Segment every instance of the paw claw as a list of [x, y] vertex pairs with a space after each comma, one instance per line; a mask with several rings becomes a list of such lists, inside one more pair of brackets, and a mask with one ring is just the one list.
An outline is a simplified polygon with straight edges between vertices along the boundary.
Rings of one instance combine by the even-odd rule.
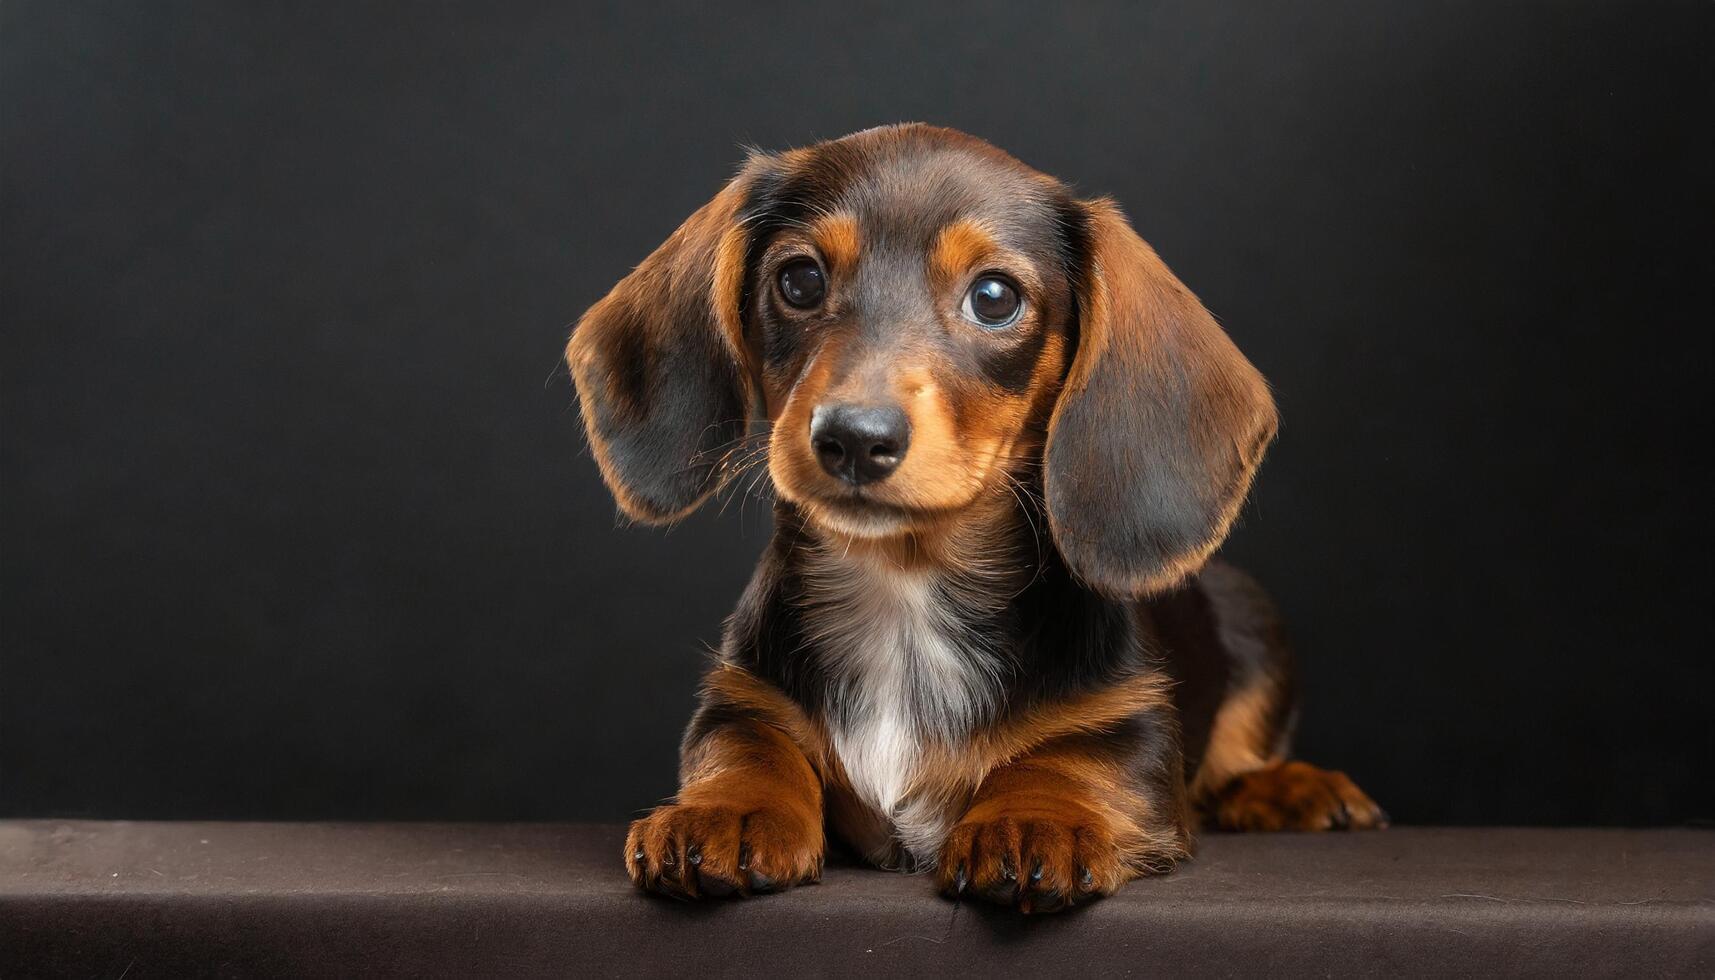
[[983, 896], [996, 904], [1011, 905], [1018, 901], [1019, 891], [1015, 883], [1000, 883], [990, 888]]
[[818, 879], [821, 873], [823, 841], [821, 827], [796, 810], [763, 805], [703, 801], [669, 804], [633, 824], [624, 855], [630, 877], [640, 888], [679, 899], [716, 898], [774, 890]]
[[1098, 816], [1069, 808], [1066, 814], [1010, 816], [998, 807], [979, 818], [968, 817], [950, 833], [939, 858], [941, 890], [948, 898], [961, 899], [967, 894], [1029, 914], [1054, 912], [1093, 898], [1135, 875], [1138, 858], [1123, 852]]

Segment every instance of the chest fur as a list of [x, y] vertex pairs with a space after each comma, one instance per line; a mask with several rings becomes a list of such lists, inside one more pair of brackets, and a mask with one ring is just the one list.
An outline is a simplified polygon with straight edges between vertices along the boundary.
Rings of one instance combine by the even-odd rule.
[[1002, 662], [976, 624], [982, 610], [972, 609], [951, 582], [931, 572], [914, 573], [850, 562], [826, 570], [808, 617], [813, 641], [830, 680], [826, 713], [830, 746], [845, 775], [845, 814], [840, 831], [877, 863], [920, 865], [932, 862], [955, 814], [948, 814], [949, 801], [923, 789], [922, 770], [929, 747], [957, 745], [994, 713], [1000, 694]]

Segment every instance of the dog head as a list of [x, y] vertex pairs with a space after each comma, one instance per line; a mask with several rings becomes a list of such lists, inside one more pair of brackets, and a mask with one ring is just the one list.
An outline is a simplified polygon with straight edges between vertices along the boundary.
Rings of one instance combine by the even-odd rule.
[[1066, 186], [977, 139], [948, 129], [910, 125], [877, 129], [781, 154], [760, 154], [578, 322], [566, 351], [595, 457], [623, 512], [640, 521], [668, 522], [687, 514], [723, 484], [753, 423], [770, 422], [766, 459], [776, 491], [819, 527], [853, 538], [886, 539], [929, 533], [1036, 471], [1056, 546], [1075, 575], [1110, 596], [1136, 596], [1169, 587], [1197, 569], [1225, 536], [1275, 428], [1275, 409], [1263, 379], [1109, 200], [1077, 200]]

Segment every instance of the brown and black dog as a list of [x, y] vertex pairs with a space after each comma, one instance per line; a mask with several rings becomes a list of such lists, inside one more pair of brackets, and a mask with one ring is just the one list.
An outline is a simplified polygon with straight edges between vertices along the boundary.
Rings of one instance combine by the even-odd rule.
[[774, 538], [732, 618], [683, 742], [679, 795], [632, 826], [623, 859], [638, 886], [684, 898], [770, 891], [819, 877], [829, 831], [880, 867], [933, 870], [939, 889], [1046, 912], [1104, 893], [1188, 855], [1196, 814], [1221, 829], [1359, 829], [1384, 825], [1384, 813], [1343, 775], [1285, 759], [1294, 708], [1290, 661], [1268, 600], [1248, 577], [1209, 558], [1231, 526], [1277, 424], [1267, 383], [1109, 200], [1087, 200], [983, 141], [952, 130], [907, 124], [876, 129], [785, 153], [760, 155], [579, 321], [566, 351], [595, 459], [625, 514], [648, 523], [679, 519], [737, 476], [765, 463], [776, 497]]

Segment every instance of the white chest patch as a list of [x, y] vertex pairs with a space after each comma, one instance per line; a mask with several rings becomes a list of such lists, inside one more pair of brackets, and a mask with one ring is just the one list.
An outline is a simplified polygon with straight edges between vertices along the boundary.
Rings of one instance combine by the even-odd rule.
[[[917, 865], [933, 862], [952, 820], [941, 800], [915, 797], [912, 791], [926, 743], [958, 743], [994, 706], [1000, 692], [1001, 661], [966, 626], [946, 581], [932, 572], [911, 573], [850, 559], [825, 565], [815, 579], [815, 603], [806, 616], [818, 651], [831, 675], [829, 717], [831, 742], [854, 793], [894, 834], [887, 849], [899, 848]], [[855, 842], [878, 861], [877, 842]]]

